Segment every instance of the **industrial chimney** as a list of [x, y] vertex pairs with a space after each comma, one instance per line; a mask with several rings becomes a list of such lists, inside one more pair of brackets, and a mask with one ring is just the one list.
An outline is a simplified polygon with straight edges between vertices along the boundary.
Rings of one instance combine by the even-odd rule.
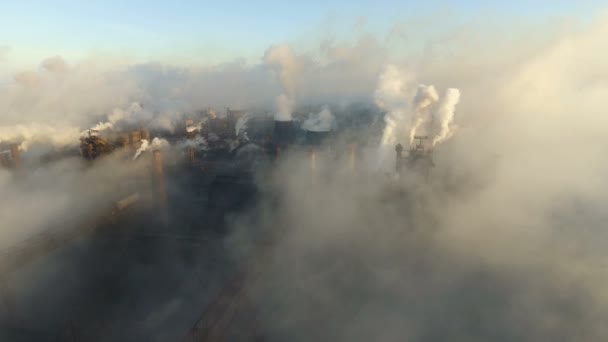
[[395, 147], [396, 154], [395, 167], [397, 173], [399, 173], [401, 169], [401, 166], [403, 158], [403, 147], [399, 142]]

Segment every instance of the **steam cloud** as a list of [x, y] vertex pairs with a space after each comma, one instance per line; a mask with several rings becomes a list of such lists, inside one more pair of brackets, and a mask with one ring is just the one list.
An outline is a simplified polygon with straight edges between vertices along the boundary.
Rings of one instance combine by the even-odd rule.
[[[452, 123], [454, 118], [455, 108], [460, 99], [460, 90], [453, 88], [447, 89], [444, 98], [440, 98], [434, 86], [430, 85], [419, 84], [413, 97], [411, 105], [408, 104], [411, 82], [404, 71], [393, 65], [387, 65], [384, 71], [380, 76], [374, 96], [377, 105], [386, 111], [385, 118], [385, 126], [381, 146], [393, 146], [401, 141], [407, 140], [409, 144], [413, 144], [414, 138], [417, 134], [432, 136], [432, 142], [434, 146], [450, 138], [453, 133]], [[431, 124], [434, 119], [439, 120], [439, 131], [435, 133]]]
[[440, 129], [438, 133], [433, 140], [433, 146], [442, 142], [448, 139], [452, 136], [454, 130], [452, 126], [454, 118], [455, 108], [458, 103], [460, 99], [460, 93], [458, 89], [450, 88], [446, 90], [446, 93], [435, 114], [439, 121], [440, 125]]
[[292, 120], [292, 115], [295, 105], [295, 96], [296, 78], [299, 68], [299, 62], [293, 50], [287, 45], [283, 44], [269, 48], [264, 55], [264, 62], [278, 74], [283, 92], [276, 100], [277, 111], [275, 115], [275, 120], [280, 121], [288, 121]]
[[148, 151], [150, 148], [154, 150], [158, 150], [167, 148], [169, 146], [169, 142], [166, 140], [161, 138], [155, 137], [155, 139], [154, 137], [150, 143], [147, 139], [142, 139], [141, 144], [141, 145], [137, 150], [134, 156], [133, 155], [133, 160], [135, 160], [144, 152]]
[[302, 124], [302, 129], [310, 131], [330, 131], [335, 120], [334, 116], [328, 106], [324, 106], [320, 112], [315, 114], [310, 113], [308, 117]]
[[[381, 40], [361, 39], [355, 45], [329, 43], [321, 49], [328, 62], [296, 64], [293, 55], [267, 52], [264, 66], [246, 67], [237, 63], [210, 68], [194, 69], [148, 64], [103, 72], [90, 64], [47, 63], [41, 70], [19, 73], [9, 87], [0, 94], [0, 135], [5, 142], [29, 137], [29, 141], [72, 141], [83, 129], [99, 122], [99, 116], [140, 100], [149, 110], [141, 113], [149, 119], [171, 118], [213, 101], [229, 106], [270, 105], [277, 93], [265, 76], [269, 65], [280, 75], [286, 107], [295, 103], [295, 73], [283, 75], [281, 71], [303, 69], [298, 80], [298, 102], [329, 103], [327, 94], [335, 101], [372, 100], [386, 113], [379, 137], [358, 134], [361, 145], [376, 137], [384, 147], [410, 140], [412, 127], [420, 132], [432, 115], [437, 131], [432, 143], [444, 145], [434, 153], [436, 167], [429, 183], [391, 183], [377, 173], [372, 164], [360, 163], [355, 177], [340, 167], [345, 160], [325, 161], [329, 173], [312, 185], [306, 158], [285, 161], [270, 178], [283, 197], [265, 200], [248, 215], [234, 221], [236, 232], [230, 239], [235, 254], [241, 252], [251, 233], [274, 227], [279, 233], [257, 281], [252, 280], [252, 301], [260, 306], [259, 324], [277, 340], [332, 340], [493, 341], [605, 341], [608, 335], [604, 321], [608, 314], [606, 237], [608, 172], [605, 100], [607, 96], [608, 52], [604, 47], [608, 29], [608, 18], [602, 16], [587, 28], [570, 32], [544, 30], [540, 39], [509, 25], [508, 33], [493, 33], [473, 27], [463, 36], [448, 32], [444, 40], [430, 42], [423, 52], [409, 56], [402, 65], [388, 63]], [[38, 169], [24, 182], [15, 182], [15, 175], [0, 169], [2, 240], [10, 243], [50, 227], [48, 222], [77, 211], [87, 215], [108, 197], [95, 195], [122, 178], [137, 178], [136, 163], [106, 162], [84, 172], [74, 160]], [[379, 152], [375, 148], [362, 151], [361, 161], [371, 160]], [[278, 111], [277, 117], [290, 119], [293, 108]], [[36, 209], [37, 216], [20, 214], [28, 206]], [[419, 89], [417, 80], [436, 84]], [[454, 135], [454, 121], [460, 126]], [[456, 104], [460, 115], [454, 119]]]
[[238, 136], [242, 133], [244, 133], [247, 128], [247, 124], [251, 117], [251, 113], [245, 113], [244, 115], [239, 118], [235, 124], [235, 132], [236, 136]]

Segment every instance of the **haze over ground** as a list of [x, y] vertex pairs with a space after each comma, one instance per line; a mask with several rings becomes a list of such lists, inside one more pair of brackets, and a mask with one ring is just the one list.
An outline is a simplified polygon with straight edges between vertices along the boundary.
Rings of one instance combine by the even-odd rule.
[[[444, 340], [553, 340], [604, 341], [608, 335], [604, 322], [608, 312], [608, 265], [606, 221], [608, 159], [604, 156], [608, 141], [605, 99], [608, 95], [608, 6], [598, 2], [519, 2], [493, 7], [474, 1], [423, 4], [386, 1], [349, 6], [341, 2], [310, 2], [294, 5], [277, 1], [257, 6], [243, 3], [193, 5], [80, 5], [64, 2], [52, 7], [41, 1], [37, 11], [23, 5], [9, 5], [15, 15], [0, 24], [0, 75], [0, 140], [29, 140], [31, 145], [76, 146], [81, 132], [94, 125], [144, 119], [154, 127], [173, 130], [173, 119], [204, 107], [264, 108], [281, 120], [304, 106], [332, 106], [337, 121], [348, 120], [350, 104], [366, 105], [380, 117], [381, 132], [357, 131], [359, 141], [376, 143], [364, 155], [356, 188], [339, 160], [330, 165], [326, 179], [311, 186], [306, 160], [289, 160], [272, 171], [270, 185], [284, 190], [285, 199], [275, 208], [264, 202], [235, 222], [230, 240], [237, 255], [255, 230], [289, 227], [274, 250], [276, 257], [266, 268], [267, 283], [253, 283], [260, 302], [270, 308], [260, 320], [269, 332], [285, 340], [394, 340], [401, 336], [415, 341]], [[109, 160], [84, 173], [70, 161], [36, 168], [27, 184], [16, 182], [8, 171], [0, 170], [0, 214], [3, 223], [0, 238], [8, 240], [44, 229], [44, 223], [61, 217], [78, 203], [84, 212], [105, 194], [83, 198], [83, 185], [103, 174], [105, 184], [114, 184], [119, 175], [137, 173], [139, 164], [125, 165]], [[435, 114], [451, 118], [445, 137], [434, 150], [435, 174], [428, 188], [402, 184], [406, 197], [391, 197], [384, 175], [390, 169], [396, 142], [407, 145], [425, 99], [436, 107]], [[24, 203], [35, 203], [37, 217], [18, 214]]]

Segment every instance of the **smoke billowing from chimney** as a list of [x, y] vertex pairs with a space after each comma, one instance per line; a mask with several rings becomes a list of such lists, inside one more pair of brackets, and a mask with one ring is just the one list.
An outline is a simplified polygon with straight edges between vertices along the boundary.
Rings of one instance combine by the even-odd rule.
[[[453, 134], [452, 125], [455, 109], [460, 99], [460, 93], [458, 89], [451, 88], [447, 90], [444, 97], [440, 98], [436, 89], [433, 85], [418, 84], [410, 105], [408, 99], [412, 91], [411, 82], [404, 71], [393, 65], [387, 65], [379, 78], [377, 88], [374, 94], [377, 106], [386, 111], [384, 119], [385, 123], [381, 146], [393, 146], [402, 141], [407, 141], [412, 144], [416, 135], [423, 134], [433, 138], [433, 145], [443, 142]], [[438, 133], [434, 132], [430, 122], [435, 119], [439, 120], [440, 128]]]
[[[413, 102], [414, 107], [413, 122], [409, 132], [409, 144], [413, 145], [414, 139], [422, 125], [427, 123], [432, 114], [431, 111], [439, 98], [434, 86], [430, 85], [428, 86], [422, 84], [418, 86]], [[427, 135], [431, 132], [425, 132]]]
[[133, 157], [133, 160], [136, 160], [142, 153], [147, 151], [150, 149], [155, 150], [159, 150], [167, 148], [169, 144], [167, 140], [160, 138], [156, 137], [150, 142], [145, 139], [141, 139], [141, 145], [138, 149]]
[[246, 113], [243, 115], [236, 121], [235, 126], [235, 135], [238, 136], [243, 133], [244, 133], [247, 128], [247, 124], [251, 117], [251, 113]]
[[264, 63], [274, 71], [278, 75], [281, 85], [283, 93], [278, 96], [276, 100], [277, 110], [275, 116], [275, 121], [291, 121], [293, 112], [295, 105], [295, 97], [296, 77], [300, 67], [299, 62], [293, 50], [286, 44], [271, 46], [266, 52], [264, 56]]
[[308, 117], [302, 124], [301, 128], [308, 131], [325, 132], [331, 130], [335, 120], [335, 118], [328, 106], [323, 106], [322, 110], [317, 113], [310, 113]]
[[[108, 121], [104, 122], [100, 122], [96, 125], [90, 128], [93, 130], [98, 131], [103, 131], [109, 129], [113, 129], [119, 122], [127, 120], [137, 122], [138, 120], [137, 114], [143, 110], [143, 106], [137, 102], [133, 102], [126, 110], [119, 108], [115, 108], [107, 117]], [[87, 132], [87, 131], [81, 132], [84, 136]]]
[[451, 137], [454, 132], [454, 128], [452, 125], [454, 118], [455, 108], [460, 100], [460, 90], [453, 88], [448, 88], [446, 92], [435, 114], [435, 115], [439, 121], [439, 131], [433, 139], [433, 146], [443, 142]]

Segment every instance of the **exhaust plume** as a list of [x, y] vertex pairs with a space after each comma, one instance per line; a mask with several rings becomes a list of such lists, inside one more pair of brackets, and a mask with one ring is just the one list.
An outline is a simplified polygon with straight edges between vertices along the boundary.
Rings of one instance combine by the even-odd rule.
[[376, 104], [383, 110], [387, 112], [384, 117], [385, 127], [382, 136], [381, 146], [392, 146], [402, 139], [401, 133], [405, 128], [407, 106], [406, 97], [406, 88], [409, 81], [405, 75], [405, 73], [394, 65], [387, 65], [382, 73], [379, 77], [377, 90], [375, 90], [374, 97]]
[[454, 128], [452, 125], [454, 118], [455, 108], [460, 99], [460, 90], [453, 88], [448, 88], [435, 114], [435, 116], [439, 121], [440, 126], [438, 134], [433, 139], [432, 145], [434, 146], [450, 138], [454, 132]]
[[438, 101], [439, 97], [433, 85], [428, 86], [422, 84], [419, 85], [413, 102], [414, 106], [414, 114], [412, 126], [409, 132], [409, 144], [412, 145], [415, 137], [422, 125], [428, 122], [433, 114], [431, 112], [435, 104]]
[[301, 128], [308, 131], [314, 131], [323, 132], [330, 131], [335, 120], [334, 116], [328, 106], [324, 106], [319, 113], [310, 113], [307, 119], [302, 124]]
[[286, 44], [273, 46], [267, 50], [264, 56], [264, 63], [274, 71], [278, 75], [281, 85], [283, 93], [277, 97], [276, 101], [277, 111], [275, 115], [275, 120], [280, 121], [291, 121], [295, 103], [295, 89], [296, 77], [300, 67], [296, 56], [293, 50]]
[[[115, 108], [107, 117], [108, 122], [100, 122], [96, 125], [90, 129], [98, 131], [103, 131], [109, 129], [113, 129], [119, 122], [128, 120], [137, 121], [137, 114], [143, 110], [143, 106], [138, 102], [133, 102], [126, 110], [119, 108]], [[85, 135], [88, 131], [84, 131], [81, 135]]]
[[251, 114], [249, 113], [245, 113], [244, 115], [239, 118], [235, 124], [235, 133], [237, 137], [243, 132], [247, 129], [247, 124], [250, 118], [251, 118]]
[[167, 140], [161, 138], [155, 137], [150, 143], [147, 139], [142, 139], [140, 148], [137, 150], [132, 160], [136, 160], [143, 152], [145, 152], [151, 148], [153, 150], [158, 150], [168, 148], [169, 144]]
[[0, 143], [5, 142], [16, 142], [20, 143], [19, 150], [26, 152], [33, 143], [45, 143], [59, 148], [77, 144], [80, 134], [79, 129], [75, 127], [67, 127], [59, 128], [48, 125], [33, 123], [28, 125], [0, 126]]

